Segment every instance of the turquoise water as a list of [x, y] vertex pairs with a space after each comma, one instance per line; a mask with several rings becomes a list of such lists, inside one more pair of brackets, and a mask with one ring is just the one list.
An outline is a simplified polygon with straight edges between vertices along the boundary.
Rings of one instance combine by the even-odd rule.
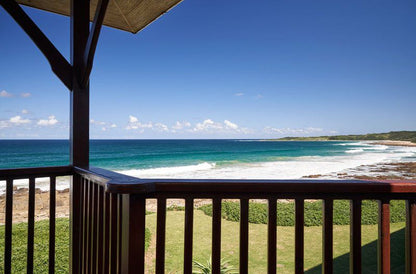
[[[366, 142], [274, 142], [258, 140], [92, 140], [90, 145], [91, 165], [121, 172], [132, 176], [143, 177], [188, 178], [262, 178], [266, 179], [279, 178], [300, 178], [307, 175], [318, 174], [328, 174], [362, 166], [386, 162], [409, 161], [416, 160], [416, 148], [392, 147], [381, 145], [376, 145]], [[69, 142], [65, 140], [0, 140], [0, 168], [9, 168], [69, 165]]]
[[[90, 146], [91, 158], [90, 156], [91, 165], [106, 168], [119, 170], [142, 169], [200, 164], [206, 162], [212, 162], [218, 165], [225, 165], [239, 162], [246, 163], [275, 161], [302, 156], [332, 156], [345, 154], [345, 146], [336, 145], [346, 142], [272, 142], [256, 140], [92, 140]], [[69, 142], [65, 140], [0, 140], [0, 168], [10, 168], [40, 166], [53, 166], [69, 164]]]

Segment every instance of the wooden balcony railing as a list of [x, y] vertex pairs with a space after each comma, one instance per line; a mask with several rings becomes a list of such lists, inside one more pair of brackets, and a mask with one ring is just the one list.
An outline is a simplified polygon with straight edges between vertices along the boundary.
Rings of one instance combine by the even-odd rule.
[[[248, 273], [248, 248], [249, 238], [248, 227], [249, 199], [267, 199], [268, 203], [267, 261], [268, 273], [276, 273], [276, 207], [278, 199], [295, 199], [295, 273], [304, 273], [304, 199], [323, 199], [322, 253], [322, 273], [336, 273], [333, 268], [333, 200], [344, 199], [350, 200], [350, 273], [361, 273], [361, 201], [370, 200], [379, 200], [378, 255], [378, 273], [390, 273], [390, 200], [406, 200], [406, 273], [416, 273], [416, 181], [378, 181], [284, 180], [167, 180], [139, 179], [100, 169], [86, 170], [70, 167], [0, 170], [0, 180], [7, 181], [6, 200], [6, 223], [4, 268], [6, 274], [11, 272], [11, 248], [13, 179], [29, 178], [29, 220], [27, 258], [27, 272], [31, 273], [33, 268], [34, 178], [41, 177], [50, 177], [51, 190], [55, 189], [55, 176], [72, 175], [73, 180], [71, 217], [72, 227], [70, 266], [72, 273], [145, 273], [145, 229], [146, 199], [150, 198], [157, 199], [156, 241], [156, 273], [165, 273], [166, 215], [166, 200], [172, 198], [180, 198], [185, 200], [184, 249], [183, 272], [192, 274], [194, 206], [194, 199], [201, 198], [213, 199], [212, 230], [212, 273], [220, 273], [221, 249], [221, 199], [236, 199], [240, 200], [239, 273]], [[50, 273], [54, 273], [54, 219], [55, 197], [51, 194], [50, 219]]]
[[56, 198], [55, 194], [56, 184], [56, 177], [61, 176], [73, 175], [73, 168], [70, 166], [62, 166], [60, 167], [33, 168], [0, 170], [0, 181], [5, 181], [6, 183], [5, 227], [4, 252], [4, 265], [3, 270], [6, 274], [11, 273], [12, 267], [12, 233], [13, 211], [13, 181], [19, 179], [28, 179], [29, 184], [28, 191], [28, 207], [27, 259], [26, 265], [27, 273], [33, 273], [34, 251], [35, 203], [35, 182], [36, 178], [40, 178], [49, 177], [50, 198], [49, 201], [49, 255], [48, 259], [49, 265], [49, 273], [55, 273], [55, 220]]

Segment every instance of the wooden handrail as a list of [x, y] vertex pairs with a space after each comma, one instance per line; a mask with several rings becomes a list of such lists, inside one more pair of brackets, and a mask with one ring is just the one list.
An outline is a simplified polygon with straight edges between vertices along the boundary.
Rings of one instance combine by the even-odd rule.
[[58, 176], [73, 175], [73, 166], [55, 166], [53, 167], [42, 167], [26, 168], [4, 169], [0, 169], [0, 180], [15, 179], [23, 179], [31, 177], [36, 177], [38, 178], [43, 177]]
[[[78, 264], [71, 263], [72, 273], [104, 271], [127, 273], [144, 273], [145, 212], [145, 202], [147, 198], [156, 198], [158, 206], [156, 264], [157, 273], [164, 272], [164, 264], [166, 233], [166, 198], [180, 198], [185, 200], [184, 271], [189, 274], [192, 270], [193, 220], [193, 206], [195, 198], [207, 198], [213, 200], [212, 246], [213, 272], [219, 274], [221, 254], [221, 201], [225, 198], [235, 198], [240, 200], [240, 273], [248, 272], [248, 199], [263, 198], [268, 200], [268, 273], [276, 273], [276, 200], [281, 198], [288, 199], [295, 199], [295, 273], [304, 273], [304, 199], [323, 199], [323, 268], [326, 273], [333, 273], [333, 200], [346, 199], [351, 201], [351, 222], [350, 226], [351, 242], [350, 268], [352, 273], [361, 273], [361, 200], [379, 200], [379, 249], [378, 256], [380, 273], [389, 273], [390, 265], [390, 247], [389, 212], [390, 200], [397, 199], [406, 200], [407, 221], [406, 226], [406, 266], [410, 274], [416, 271], [414, 260], [416, 252], [416, 181], [309, 180], [221, 180], [151, 179], [141, 179], [98, 168], [84, 169], [71, 166], [9, 169], [0, 170], [0, 180], [6, 180], [6, 213], [4, 270], [7, 274], [11, 269], [13, 194], [13, 181], [17, 179], [29, 179], [29, 218], [27, 260], [28, 273], [33, 267], [35, 188], [35, 178], [50, 177], [50, 189], [54, 192], [56, 185], [56, 176], [73, 175], [73, 185], [80, 189], [80, 197], [74, 197], [78, 209], [71, 208], [72, 216], [80, 222], [71, 244], [79, 256]], [[49, 265], [50, 273], [54, 272], [55, 216], [56, 196], [51, 194], [50, 207], [50, 238]]]
[[317, 180], [309, 179], [287, 180], [250, 180], [206, 179], [143, 179], [129, 176], [99, 168], [92, 168], [89, 170], [82, 169], [75, 167], [74, 171], [85, 177], [90, 179], [103, 186], [107, 192], [122, 194], [141, 194], [150, 197], [155, 197], [161, 195], [167, 195], [171, 197], [182, 196], [187, 193], [201, 197], [210, 197], [217, 195], [224, 197], [240, 196], [245, 194], [249, 194], [250, 198], [261, 197], [268, 197], [272, 195], [282, 195], [294, 198], [304, 196], [304, 198], [314, 197], [315, 199], [326, 198], [331, 195], [338, 199], [358, 198], [365, 195], [365, 199], [376, 199], [388, 194], [393, 199], [403, 199], [412, 198], [416, 192], [416, 180], [382, 180], [378, 181], [360, 180]]

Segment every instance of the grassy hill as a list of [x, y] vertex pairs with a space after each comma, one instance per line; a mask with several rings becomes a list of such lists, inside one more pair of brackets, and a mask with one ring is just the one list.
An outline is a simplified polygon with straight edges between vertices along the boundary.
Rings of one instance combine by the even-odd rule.
[[357, 140], [387, 140], [404, 141], [408, 141], [416, 143], [416, 131], [394, 131], [386, 133], [375, 133], [359, 135], [340, 135], [328, 136], [306, 137], [286, 137], [272, 140], [287, 141], [330, 141], [335, 140], [333, 141], [340, 140], [344, 141]]

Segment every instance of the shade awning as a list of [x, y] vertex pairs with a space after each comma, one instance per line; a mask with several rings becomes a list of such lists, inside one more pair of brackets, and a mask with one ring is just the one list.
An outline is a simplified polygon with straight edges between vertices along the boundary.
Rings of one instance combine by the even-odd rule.
[[[183, 0], [110, 0], [107, 9], [103, 24], [107, 26], [131, 32], [136, 33], [148, 25], [177, 4]], [[43, 10], [68, 16], [70, 15], [70, 0], [17, 0], [18, 3], [24, 5]], [[94, 13], [97, 5], [98, 0], [91, 0], [90, 19], [92, 21], [94, 17]]]

